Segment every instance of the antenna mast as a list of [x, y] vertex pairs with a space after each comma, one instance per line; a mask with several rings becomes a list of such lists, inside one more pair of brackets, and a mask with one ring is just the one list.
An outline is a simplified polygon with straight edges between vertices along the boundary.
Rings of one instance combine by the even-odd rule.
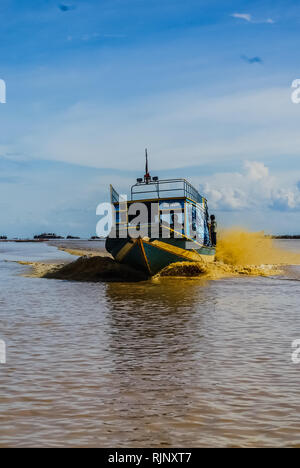
[[146, 162], [145, 171], [144, 180], [148, 185], [151, 180], [151, 177], [149, 173], [148, 162], [148, 152], [146, 147], [145, 152]]

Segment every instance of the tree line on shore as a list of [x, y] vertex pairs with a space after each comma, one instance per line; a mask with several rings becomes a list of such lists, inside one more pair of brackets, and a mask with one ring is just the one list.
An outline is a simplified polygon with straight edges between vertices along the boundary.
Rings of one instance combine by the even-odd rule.
[[[53, 240], [66, 240], [64, 239], [71, 240], [78, 240], [82, 239], [78, 236], [69, 235], [65, 237], [57, 235], [58, 234], [52, 233], [41, 233], [43, 234], [36, 235], [32, 238], [20, 239], [22, 238], [8, 238], [8, 236], [4, 235], [0, 235], [0, 241], [12, 240], [19, 241], [34, 241]], [[96, 240], [101, 239], [97, 236], [94, 236], [90, 237], [90, 240]]]

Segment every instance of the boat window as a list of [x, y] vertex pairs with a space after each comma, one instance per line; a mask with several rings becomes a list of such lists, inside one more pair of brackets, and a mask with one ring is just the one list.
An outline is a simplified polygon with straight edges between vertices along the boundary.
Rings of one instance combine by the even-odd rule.
[[160, 223], [168, 225], [172, 228], [179, 232], [184, 233], [184, 200], [180, 200], [175, 202], [170, 200], [168, 201], [164, 201], [160, 203]]

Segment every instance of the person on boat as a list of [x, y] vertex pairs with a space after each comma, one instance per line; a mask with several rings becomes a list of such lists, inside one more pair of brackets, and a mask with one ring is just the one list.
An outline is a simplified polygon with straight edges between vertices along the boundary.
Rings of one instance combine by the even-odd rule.
[[215, 215], [211, 215], [210, 218], [210, 227], [211, 241], [213, 246], [216, 246], [217, 242], [217, 224], [216, 220]]

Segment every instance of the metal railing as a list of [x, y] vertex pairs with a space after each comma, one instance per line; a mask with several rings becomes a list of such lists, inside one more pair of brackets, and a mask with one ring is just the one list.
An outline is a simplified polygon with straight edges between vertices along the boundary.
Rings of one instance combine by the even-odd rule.
[[[167, 199], [168, 197], [173, 198], [189, 198], [197, 203], [201, 203], [203, 199], [199, 193], [189, 182], [184, 179], [165, 179], [167, 180], [149, 181], [148, 183], [144, 182], [137, 183], [131, 187], [131, 200], [146, 199], [161, 199], [159, 198]], [[140, 198], [134, 198], [138, 196]]]

